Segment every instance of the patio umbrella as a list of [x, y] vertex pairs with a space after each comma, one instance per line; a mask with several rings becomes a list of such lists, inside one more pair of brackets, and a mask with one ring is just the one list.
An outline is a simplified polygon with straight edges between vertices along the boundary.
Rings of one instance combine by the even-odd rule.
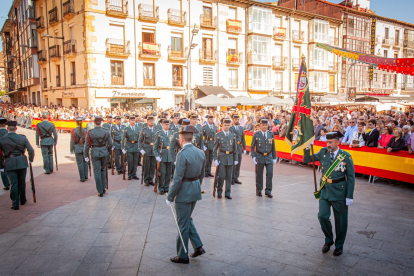
[[284, 105], [283, 99], [282, 99], [275, 97], [271, 96], [267, 96], [265, 97], [260, 99], [260, 101], [264, 102], [265, 104], [274, 105]]
[[208, 95], [208, 96], [201, 98], [195, 100], [195, 103], [201, 106], [206, 107], [229, 106], [235, 106], [238, 104], [233, 100], [235, 99], [227, 99], [218, 97], [214, 95]]
[[232, 99], [234, 101], [239, 105], [246, 106], [256, 106], [266, 104], [265, 102], [259, 99], [255, 99], [248, 97], [243, 96], [239, 96]]

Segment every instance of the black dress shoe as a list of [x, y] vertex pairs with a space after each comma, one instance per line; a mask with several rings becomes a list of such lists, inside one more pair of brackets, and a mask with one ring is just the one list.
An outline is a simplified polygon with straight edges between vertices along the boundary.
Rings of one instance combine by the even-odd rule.
[[119, 175], [120, 175], [123, 173], [121, 172], [116, 173]]
[[103, 197], [103, 193], [98, 193], [99, 198], [100, 197]]
[[156, 184], [154, 182], [150, 181], [149, 184], [150, 185], [154, 186]]
[[202, 193], [200, 194], [205, 194], [207, 192], [204, 190], [200, 192]]
[[85, 177], [85, 180], [88, 180], [88, 177]]
[[131, 180], [132, 179], [129, 175], [128, 178], [128, 180]]
[[47, 172], [45, 172], [46, 175], [50, 175], [50, 171], [49, 173]]
[[190, 257], [195, 258], [204, 254], [205, 253], [207, 252], [201, 247], [198, 248], [196, 248], [193, 254], [190, 254]]
[[207, 178], [210, 176], [207, 174], [206, 173], [204, 177]]
[[266, 196], [270, 197], [268, 198], [273, 198], [273, 195], [269, 194], [266, 194]]
[[148, 188], [149, 184], [150, 183], [145, 183], [145, 187], [146, 185]]
[[342, 254], [343, 250], [341, 249], [335, 249], [333, 253], [333, 256], [340, 256]]
[[139, 180], [139, 177], [135, 176], [134, 176], [131, 178], [138, 180]]
[[3, 187], [3, 190], [9, 190], [11, 188], [7, 187]]
[[11, 205], [11, 209], [15, 210], [19, 210], [19, 208], [15, 208], [12, 206]]
[[222, 198], [222, 195], [218, 195], [217, 198], [220, 199]]
[[25, 201], [21, 201], [20, 204], [21, 205], [25, 205], [27, 201], [28, 200], [23, 200]]
[[170, 259], [172, 262], [177, 263], [187, 264], [189, 263], [189, 259], [182, 259], [177, 256], [175, 257], [171, 257]]
[[163, 194], [165, 193], [160, 191], [159, 194], [161, 195], [165, 195]]
[[257, 196], [262, 197], [262, 193], [259, 191], [257, 194]]
[[230, 196], [226, 196], [224, 197], [230, 200], [233, 198]]
[[235, 183], [235, 181], [233, 179], [231, 182], [231, 185], [234, 185]]
[[103, 191], [103, 194], [107, 193], [106, 192], [105, 188]]
[[80, 182], [85, 182], [85, 180], [80, 180]]
[[210, 173], [208, 173], [209, 177], [214, 177], [214, 175]]
[[51, 170], [50, 173], [53, 173], [53, 170]]
[[237, 184], [241, 184], [243, 183], [238, 180], [233, 181]]
[[325, 243], [322, 249], [322, 253], [326, 253], [330, 251], [330, 247], [335, 243], [332, 242], [328, 244]]

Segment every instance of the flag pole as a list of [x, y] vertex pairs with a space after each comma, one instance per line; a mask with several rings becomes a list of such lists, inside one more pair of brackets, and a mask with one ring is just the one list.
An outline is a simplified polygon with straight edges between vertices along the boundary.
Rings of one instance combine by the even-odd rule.
[[311, 144], [312, 161], [312, 165], [313, 169], [314, 180], [315, 192], [317, 192], [317, 188], [316, 175], [315, 165], [314, 152], [313, 144]]

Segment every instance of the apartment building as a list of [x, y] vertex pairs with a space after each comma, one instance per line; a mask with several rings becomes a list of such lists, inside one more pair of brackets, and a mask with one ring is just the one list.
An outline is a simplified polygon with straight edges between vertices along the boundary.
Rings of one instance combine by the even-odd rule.
[[[404, 30], [403, 45], [403, 58], [414, 58], [414, 26], [406, 26]], [[401, 95], [403, 95], [414, 96], [414, 77], [409, 75], [403, 75], [402, 78], [401, 91]]]
[[5, 91], [6, 85], [5, 83], [5, 79], [6, 75], [5, 76], [4, 60], [3, 53], [0, 53], [0, 91]]
[[35, 18], [35, 8], [32, 1], [24, 0], [15, 0], [12, 5], [8, 14], [8, 18], [3, 26], [1, 30], [1, 37], [3, 45], [3, 51], [5, 66], [4, 68], [5, 72], [6, 91], [12, 102], [20, 102], [41, 104], [41, 95], [39, 83], [39, 68], [37, 65], [37, 36]]

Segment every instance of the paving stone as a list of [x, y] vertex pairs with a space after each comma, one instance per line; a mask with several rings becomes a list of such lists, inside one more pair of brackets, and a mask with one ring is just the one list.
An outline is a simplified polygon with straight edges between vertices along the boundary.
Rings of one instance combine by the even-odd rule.
[[114, 269], [108, 269], [106, 276], [136, 276], [137, 274], [137, 268], [118, 268]]
[[73, 276], [86, 276], [101, 275], [105, 275], [110, 264], [111, 263], [97, 263], [95, 264], [80, 264], [75, 272]]
[[14, 273], [18, 274], [29, 273], [31, 274], [44, 273], [56, 257], [56, 255], [54, 254], [35, 254], [28, 256], [17, 268], [14, 272]]
[[116, 250], [116, 246], [92, 246], [85, 257], [82, 263], [110, 263], [114, 255]]
[[141, 256], [142, 250], [132, 251], [125, 251], [117, 250], [115, 253], [111, 262], [110, 269], [119, 268], [137, 268], [139, 265], [141, 258]]

